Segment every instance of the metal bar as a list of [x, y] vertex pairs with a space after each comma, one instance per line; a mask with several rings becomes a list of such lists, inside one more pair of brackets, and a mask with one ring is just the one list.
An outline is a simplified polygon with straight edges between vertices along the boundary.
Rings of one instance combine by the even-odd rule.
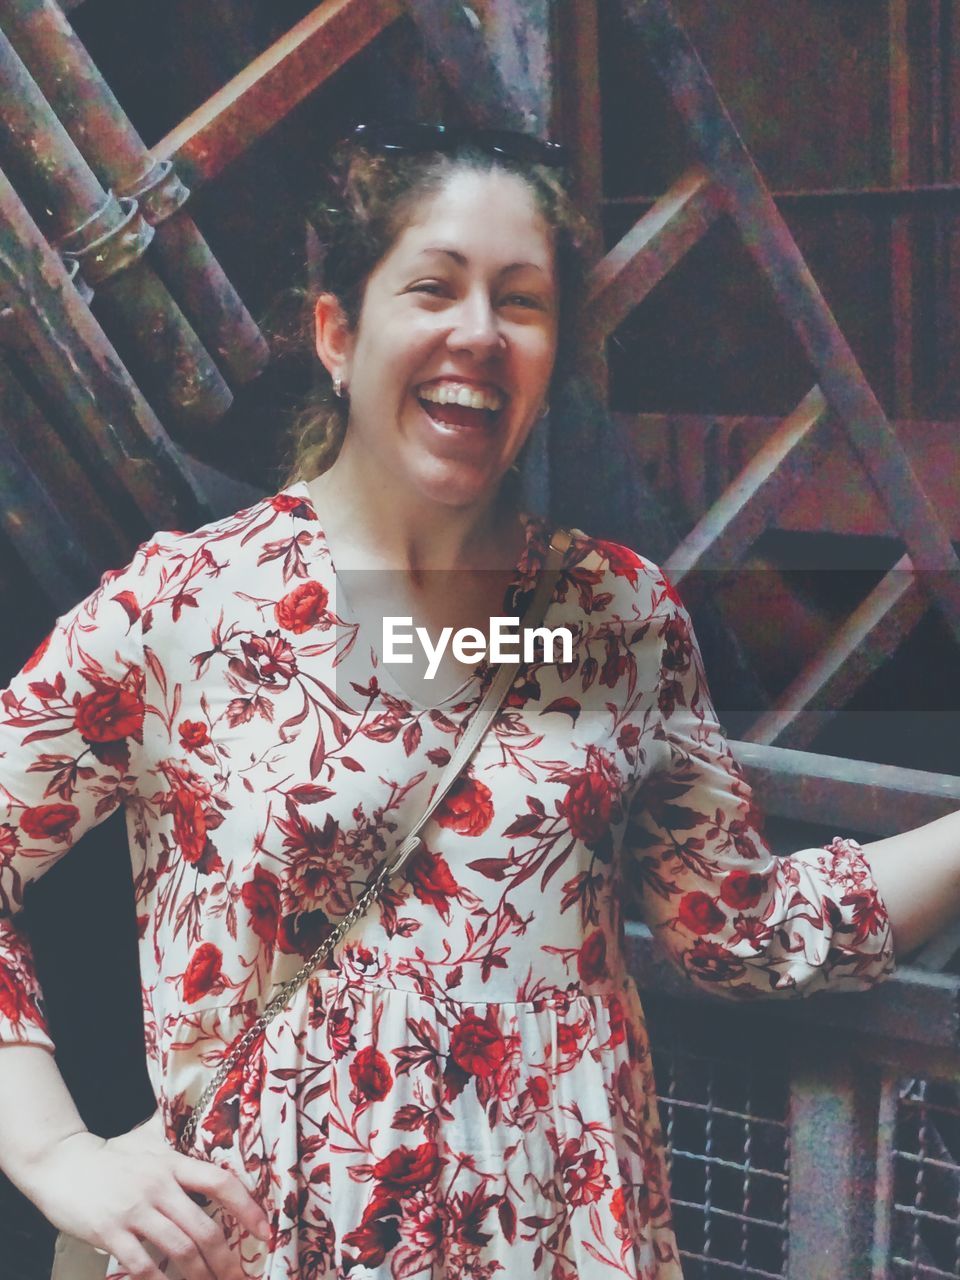
[[[0, 527], [24, 563], [29, 565], [31, 575], [58, 613], [62, 613], [97, 584], [97, 575], [95, 566], [70, 526], [8, 434], [0, 430]], [[12, 376], [4, 361], [0, 361], [0, 401], [7, 403], [6, 386]]]
[[876, 1123], [880, 1098], [881, 1071], [854, 1058], [850, 1051], [838, 1046], [835, 1036], [814, 1038], [806, 1034], [794, 1036], [790, 1088], [789, 1280], [833, 1280], [860, 1275], [872, 1251], [876, 1175]]
[[[865, 1057], [886, 1061], [915, 1052], [921, 1061], [928, 1054], [931, 1065], [938, 1056], [960, 1066], [960, 981], [954, 976], [920, 970], [901, 964], [893, 977], [867, 992], [785, 999], [774, 996], [737, 1005], [735, 1015], [744, 1027], [780, 1039], [786, 1027], [817, 1028], [834, 1033], [839, 1031], [862, 1048]], [[715, 997], [697, 988], [668, 960], [647, 926], [632, 920], [625, 922], [626, 959], [629, 971], [652, 1015], [661, 1001], [688, 1011], [699, 1007], [716, 1012], [720, 990]], [[733, 1015], [730, 1001], [723, 1002]]]
[[120, 196], [136, 196], [147, 221], [156, 228], [152, 254], [160, 259], [163, 277], [202, 339], [235, 385], [245, 383], [262, 370], [269, 358], [268, 345], [191, 218], [180, 207], [190, 193], [158, 166], [55, 0], [1, 0], [0, 9], [4, 30], [65, 128], [101, 182]]
[[[891, 306], [894, 389], [894, 410], [900, 416], [912, 416], [914, 399], [913, 366], [914, 322], [912, 224], [909, 215], [901, 213], [894, 216], [890, 231]], [[907, 39], [908, 0], [888, 0], [888, 29], [890, 108], [890, 182], [897, 187], [909, 182], [911, 170], [910, 145], [910, 62]]]
[[541, 136], [555, 136], [559, 105], [556, 83], [557, 72], [552, 28], [555, 6], [551, 0], [497, 0], [482, 10], [484, 38], [502, 82], [510, 87], [511, 95], [523, 114], [526, 129]]
[[675, 21], [667, 0], [618, 0], [629, 33], [646, 52], [681, 115], [705, 164], [723, 189], [730, 213], [741, 231], [745, 248], [764, 274], [780, 308], [810, 359], [829, 406], [840, 418], [870, 480], [954, 635], [960, 640], [960, 562], [930, 500], [920, 484], [801, 255], [687, 37]]
[[920, 622], [930, 602], [922, 590], [908, 556], [898, 562], [843, 624], [829, 644], [809, 663], [772, 708], [764, 713], [745, 734], [751, 742], [803, 749], [886, 661]]
[[686, 171], [676, 183], [594, 268], [590, 283], [588, 309], [590, 328], [603, 337], [611, 333], [626, 317], [704, 236], [722, 212], [722, 202], [710, 176], [702, 166], [696, 165]]
[[194, 478], [71, 282], [60, 260], [36, 226], [8, 180], [0, 172], [0, 294], [14, 307], [26, 339], [35, 353], [36, 364], [55, 400], [78, 456], [86, 460], [89, 470], [101, 479], [104, 501], [119, 510], [131, 509], [142, 514], [144, 534], [162, 527], [194, 527], [213, 515]]
[[734, 481], [669, 557], [664, 566], [672, 580], [678, 585], [687, 575], [706, 569], [724, 569], [738, 564], [755, 541], [774, 521], [778, 512], [817, 466], [830, 442], [825, 437], [829, 418], [826, 404], [819, 388], [815, 387], [752, 458]]
[[[780, 427], [780, 420], [773, 417], [694, 414], [618, 413], [614, 415], [626, 440], [658, 491], [680, 505], [691, 523], [699, 520], [709, 508], [709, 493], [737, 481], [739, 458], [756, 450]], [[837, 446], [822, 461], [815, 494], [802, 494], [779, 510], [772, 528], [786, 531], [838, 535], [849, 541], [856, 535], [893, 538], [885, 512], [869, 487], [859, 483], [859, 467], [845, 439], [841, 437]], [[957, 423], [915, 420], [896, 420], [892, 425], [915, 470], [943, 516], [953, 540], [960, 540], [960, 473], [956, 466]], [[740, 445], [736, 451], [725, 446], [735, 435]], [[844, 564], [852, 562], [849, 550], [844, 549]], [[718, 441], [719, 447], [708, 449], [708, 441]]]
[[[851, 203], [908, 204], [921, 200], [945, 200], [952, 203], [960, 196], [960, 183], [946, 180], [934, 183], [911, 183], [900, 186], [871, 186], [858, 188], [794, 189], [771, 190], [769, 194], [777, 204], [822, 203]], [[649, 207], [656, 203], [658, 195], [638, 194], [603, 198], [601, 204], [603, 208], [634, 207]]]
[[154, 232], [140, 218], [134, 202], [120, 203], [105, 191], [48, 104], [5, 34], [0, 29], [0, 91], [3, 95], [3, 128], [0, 132], [0, 161], [21, 187], [24, 199], [44, 225], [60, 240], [60, 248], [79, 259], [83, 276], [96, 291], [95, 308], [124, 355], [133, 353], [154, 397], [176, 423], [190, 430], [219, 420], [233, 400], [228, 387], [172, 297], [141, 256]]
[[214, 177], [284, 118], [296, 105], [365, 47], [404, 12], [400, 0], [328, 0], [305, 17], [154, 146], [150, 149], [155, 158], [172, 160], [188, 185], [193, 189]]
[[730, 743], [735, 756], [743, 767], [762, 810], [771, 815], [808, 822], [813, 813], [821, 825], [883, 837], [920, 826], [960, 808], [960, 777], [849, 759], [742, 741]]

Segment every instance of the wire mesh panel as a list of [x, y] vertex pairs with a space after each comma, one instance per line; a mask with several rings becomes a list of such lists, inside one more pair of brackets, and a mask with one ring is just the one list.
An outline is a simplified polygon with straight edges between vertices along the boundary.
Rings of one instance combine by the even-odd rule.
[[955, 1082], [912, 1079], [901, 1084], [895, 1134], [891, 1274], [897, 1278], [910, 1277], [919, 1280], [960, 1277], [960, 1090]]
[[787, 1275], [789, 1160], [787, 1112], [788, 1082], [785, 1066], [771, 1046], [741, 1037], [728, 1020], [725, 1032], [702, 1020], [694, 1027], [678, 1022], [665, 1011], [651, 1018], [653, 1054], [663, 1128], [667, 1139], [676, 1232], [686, 1280], [716, 1280], [735, 1275], [777, 1280]]

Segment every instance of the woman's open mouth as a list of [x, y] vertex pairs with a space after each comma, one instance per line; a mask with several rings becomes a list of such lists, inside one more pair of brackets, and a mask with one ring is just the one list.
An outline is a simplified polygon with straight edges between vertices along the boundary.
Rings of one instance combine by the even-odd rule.
[[491, 387], [478, 387], [446, 382], [419, 387], [417, 396], [422, 408], [434, 422], [445, 428], [490, 430], [496, 423], [505, 404], [505, 396], [498, 389]]

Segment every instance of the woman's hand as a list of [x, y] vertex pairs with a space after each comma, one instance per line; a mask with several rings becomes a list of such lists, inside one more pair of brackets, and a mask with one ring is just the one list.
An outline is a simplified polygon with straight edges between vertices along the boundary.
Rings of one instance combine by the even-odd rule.
[[162, 1121], [158, 1112], [150, 1120], [125, 1134], [106, 1140], [84, 1131], [55, 1143], [34, 1168], [37, 1206], [55, 1226], [113, 1255], [134, 1280], [165, 1280], [154, 1258], [169, 1258], [185, 1280], [245, 1280], [239, 1257], [228, 1245], [220, 1226], [203, 1211], [193, 1197], [202, 1196], [219, 1202], [245, 1230], [266, 1241], [270, 1238], [269, 1223], [263, 1210], [236, 1176], [211, 1164], [179, 1153], [164, 1141]]

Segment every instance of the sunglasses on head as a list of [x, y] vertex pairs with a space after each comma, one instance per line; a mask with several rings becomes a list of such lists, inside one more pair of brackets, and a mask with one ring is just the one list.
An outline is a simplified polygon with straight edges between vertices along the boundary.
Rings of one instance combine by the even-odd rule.
[[394, 125], [359, 124], [348, 140], [368, 150], [397, 153], [454, 152], [465, 147], [475, 147], [496, 156], [522, 163], [540, 164], [562, 169], [566, 162], [566, 150], [560, 144], [542, 140], [533, 135], [507, 130], [454, 126], [430, 123], [411, 123]]

